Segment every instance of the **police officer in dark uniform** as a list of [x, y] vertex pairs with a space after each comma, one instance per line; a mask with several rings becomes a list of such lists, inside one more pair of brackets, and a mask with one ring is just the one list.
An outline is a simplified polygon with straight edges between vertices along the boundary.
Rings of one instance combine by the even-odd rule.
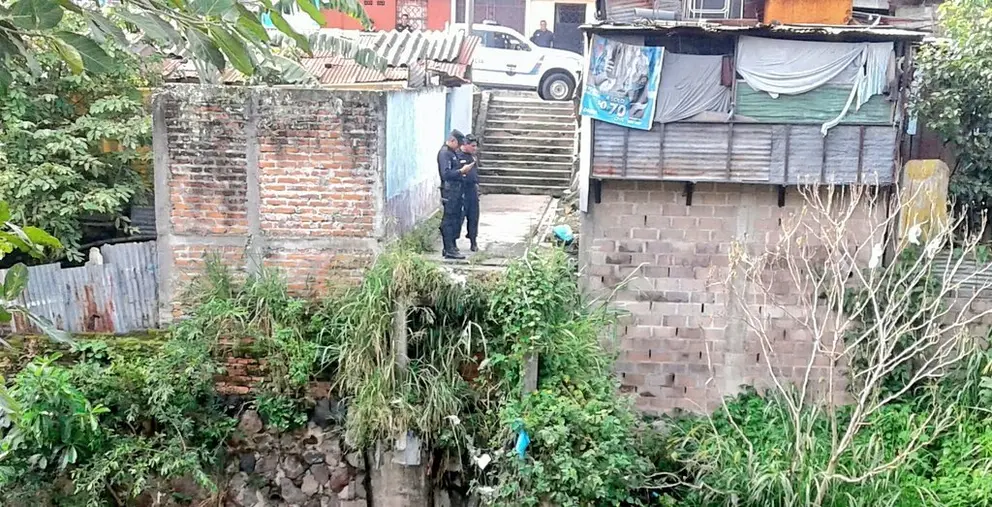
[[456, 129], [451, 131], [445, 143], [438, 152], [437, 159], [439, 175], [443, 191], [444, 172], [453, 162], [460, 147], [464, 139], [464, 135]]
[[[464, 137], [461, 132], [456, 129], [451, 131], [445, 143], [438, 152], [437, 159], [440, 186], [441, 190], [441, 200], [442, 210], [445, 202], [444, 185], [444, 171], [456, 162], [456, 154], [459, 149]], [[443, 226], [438, 228], [443, 236], [444, 233]]]
[[465, 257], [457, 250], [456, 241], [460, 231], [463, 219], [463, 182], [466, 174], [474, 168], [474, 162], [467, 165], [460, 164], [456, 156], [452, 162], [442, 173], [443, 185], [442, 193], [444, 209], [442, 223], [443, 257], [451, 259], [464, 259]]
[[[462, 181], [463, 191], [463, 209], [467, 225], [467, 232], [466, 236], [471, 242], [471, 251], [478, 251], [477, 237], [479, 218], [479, 191], [478, 164], [476, 155], [478, 141], [473, 135], [469, 134], [464, 139], [457, 156], [459, 166], [470, 166], [471, 168], [465, 175]], [[461, 228], [459, 223], [459, 233]]]

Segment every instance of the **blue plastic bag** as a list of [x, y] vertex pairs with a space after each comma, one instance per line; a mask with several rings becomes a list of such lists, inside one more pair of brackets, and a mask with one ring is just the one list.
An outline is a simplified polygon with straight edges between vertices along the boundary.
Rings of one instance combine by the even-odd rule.
[[529, 445], [530, 441], [529, 435], [525, 429], [522, 421], [518, 420], [513, 424], [514, 428], [518, 433], [515, 449], [520, 459], [524, 459], [526, 454], [526, 450]]
[[574, 235], [572, 230], [568, 224], [562, 224], [554, 227], [552, 231], [556, 238], [568, 245], [570, 243], [574, 240]]

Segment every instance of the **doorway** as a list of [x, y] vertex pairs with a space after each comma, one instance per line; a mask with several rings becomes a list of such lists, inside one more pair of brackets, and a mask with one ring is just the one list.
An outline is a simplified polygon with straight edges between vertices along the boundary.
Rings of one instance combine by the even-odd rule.
[[581, 54], [583, 53], [583, 42], [582, 33], [579, 27], [586, 22], [586, 4], [555, 3], [554, 40], [554, 47], [560, 49], [566, 50]]

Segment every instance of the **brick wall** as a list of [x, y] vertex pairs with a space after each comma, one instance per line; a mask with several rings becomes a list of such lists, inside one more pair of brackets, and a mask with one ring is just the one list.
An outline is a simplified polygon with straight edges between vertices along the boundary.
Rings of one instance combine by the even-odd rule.
[[166, 316], [175, 313], [174, 297], [183, 284], [202, 269], [204, 255], [217, 253], [229, 264], [253, 272], [262, 264], [283, 269], [293, 290], [321, 289], [327, 280], [341, 281], [356, 280], [380, 247], [384, 235], [382, 226], [385, 112], [385, 97], [383, 93], [281, 88], [250, 88], [179, 85], [160, 90], [155, 99], [153, 120], [155, 149], [156, 203], [160, 274], [160, 303]]
[[[812, 346], [811, 335], [796, 321], [786, 317], [786, 310], [801, 309], [795, 287], [782, 272], [773, 273], [771, 301], [766, 293], [734, 285], [730, 267], [730, 248], [738, 240], [755, 253], [778, 243], [781, 220], [793, 216], [804, 203], [794, 188], [788, 192], [781, 208], [776, 187], [765, 185], [695, 184], [689, 206], [684, 183], [603, 181], [600, 203], [589, 202], [589, 212], [583, 217], [581, 261], [585, 288], [595, 295], [605, 295], [617, 288], [615, 304], [630, 313], [620, 321], [618, 371], [624, 391], [636, 393], [638, 406], [649, 413], [674, 410], [711, 411], [725, 395], [736, 393], [740, 385], [770, 386], [769, 362], [777, 378], [797, 380], [803, 376]], [[767, 362], [758, 335], [747, 326], [739, 310], [741, 303], [762, 316], [775, 343], [772, 360]], [[866, 242], [872, 219], [864, 209], [862, 215], [853, 217], [851, 230]], [[813, 366], [813, 387], [824, 391], [830, 365], [820, 361]], [[834, 389], [842, 388], [843, 375], [836, 375]]]

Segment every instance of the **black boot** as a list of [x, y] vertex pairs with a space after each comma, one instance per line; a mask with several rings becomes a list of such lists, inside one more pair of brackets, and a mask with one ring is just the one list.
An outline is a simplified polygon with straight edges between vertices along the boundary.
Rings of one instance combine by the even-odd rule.
[[465, 259], [465, 256], [459, 252], [455, 250], [445, 250], [442, 254], [444, 258], [449, 259], [453, 259], [458, 260]]
[[475, 239], [471, 239], [471, 243], [470, 250], [473, 252], [478, 252], [478, 245]]

